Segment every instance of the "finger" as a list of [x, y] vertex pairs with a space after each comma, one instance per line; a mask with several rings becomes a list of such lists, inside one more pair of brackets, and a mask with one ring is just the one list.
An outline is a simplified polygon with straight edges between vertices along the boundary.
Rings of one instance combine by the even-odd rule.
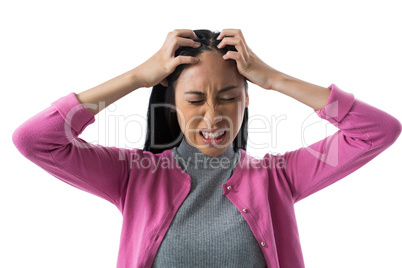
[[243, 56], [238, 52], [232, 51], [228, 51], [224, 56], [223, 54], [223, 59], [228, 60], [226, 59], [231, 59], [235, 60], [237, 64], [237, 68], [240, 69], [244, 69], [245, 65], [246, 67], [246, 62]]
[[218, 34], [217, 40], [221, 40], [222, 39], [226, 36], [233, 37], [240, 37], [244, 40], [243, 35], [240, 29], [223, 29], [219, 35]]
[[176, 29], [172, 31], [176, 36], [186, 37], [189, 38], [194, 39], [198, 39], [198, 37], [194, 32], [193, 30], [189, 29]]
[[235, 36], [235, 32], [233, 31], [236, 29], [223, 29], [220, 33], [217, 38], [219, 40], [223, 39], [226, 36]]
[[178, 56], [173, 59], [174, 65], [175, 66], [177, 66], [181, 64], [194, 64], [198, 62], [200, 60], [196, 57], [189, 56], [185, 56], [179, 55], [181, 56]]
[[232, 59], [238, 61], [242, 59], [242, 55], [238, 52], [232, 51], [228, 51], [224, 56], [223, 54], [223, 58], [226, 59]]
[[174, 31], [170, 32], [173, 37], [174, 41], [174, 45], [172, 49], [171, 54], [174, 55], [175, 51], [181, 46], [195, 47], [200, 47], [202, 43], [189, 39], [194, 36], [196, 40], [198, 38], [192, 30], [186, 29], [175, 29]]
[[194, 47], [196, 48], [201, 46], [201, 43], [193, 40], [191, 39], [180, 37], [176, 37], [176, 48], [177, 50], [178, 46], [183, 46]]
[[227, 45], [231, 45], [235, 46], [236, 50], [242, 54], [247, 58], [248, 58], [248, 52], [245, 45], [243, 40], [238, 38], [230, 37], [224, 37], [217, 47], [220, 49], [221, 49]]
[[166, 77], [165, 79], [164, 79], [159, 83], [161, 84], [165, 87], [168, 87], [168, 81]]

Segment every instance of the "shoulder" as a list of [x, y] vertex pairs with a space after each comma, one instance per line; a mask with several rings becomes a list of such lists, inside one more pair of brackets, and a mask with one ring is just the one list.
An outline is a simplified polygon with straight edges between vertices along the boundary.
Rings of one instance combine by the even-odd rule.
[[174, 157], [171, 149], [167, 149], [160, 153], [154, 153], [149, 151], [145, 151], [141, 149], [133, 148], [135, 149], [130, 149], [128, 153], [129, 155], [128, 157], [131, 169], [137, 172], [141, 170], [143, 172], [148, 172], [157, 173], [164, 172], [165, 169], [170, 172], [176, 172], [173, 170], [177, 170], [177, 163]]
[[240, 164], [241, 164], [243, 168], [250, 169], [269, 169], [284, 168], [285, 166], [285, 160], [282, 154], [274, 154], [269, 152], [265, 154], [262, 158], [260, 157], [253, 156], [247, 152], [242, 149], [241, 150], [241, 157]]

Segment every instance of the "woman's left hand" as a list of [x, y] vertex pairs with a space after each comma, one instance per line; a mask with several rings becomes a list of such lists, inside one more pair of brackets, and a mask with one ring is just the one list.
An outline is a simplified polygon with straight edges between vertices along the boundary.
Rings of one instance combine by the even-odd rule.
[[225, 59], [232, 59], [236, 61], [237, 68], [240, 74], [244, 76], [248, 80], [257, 85], [265, 89], [274, 89], [275, 81], [280, 78], [281, 73], [268, 65], [261, 60], [247, 45], [240, 29], [223, 29], [217, 38], [217, 39], [222, 41], [218, 44], [218, 48], [222, 48], [226, 45], [234, 45], [237, 51], [229, 51], [222, 57]]

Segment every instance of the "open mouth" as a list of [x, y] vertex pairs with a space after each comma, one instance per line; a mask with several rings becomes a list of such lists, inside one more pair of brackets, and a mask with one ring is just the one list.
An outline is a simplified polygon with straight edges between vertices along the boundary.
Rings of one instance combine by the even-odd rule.
[[226, 136], [227, 132], [226, 130], [225, 130], [218, 133], [216, 134], [218, 135], [214, 135], [200, 131], [199, 132], [200, 136], [201, 135], [202, 140], [206, 143], [210, 143], [212, 141], [216, 142], [214, 143], [218, 143], [222, 141], [223, 141]]

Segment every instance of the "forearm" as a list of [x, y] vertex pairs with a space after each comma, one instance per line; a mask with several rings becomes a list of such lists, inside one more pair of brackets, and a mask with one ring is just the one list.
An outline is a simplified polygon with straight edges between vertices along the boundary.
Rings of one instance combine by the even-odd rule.
[[329, 98], [330, 93], [330, 89], [307, 82], [285, 74], [284, 73], [280, 73], [273, 86], [272, 89], [279, 92], [291, 97], [307, 105], [316, 110], [322, 109], [326, 105]]
[[82, 92], [76, 95], [78, 101], [86, 107], [95, 115], [103, 109], [110, 105], [112, 103], [123, 97], [133, 91], [141, 87], [141, 85], [136, 75], [136, 70], [135, 68], [129, 71], [111, 79], [97, 86]]
[[331, 93], [328, 101], [330, 105], [316, 112], [321, 119], [326, 120], [339, 129], [333, 134], [321, 140], [296, 150], [287, 151], [281, 158], [286, 164], [285, 170], [286, 178], [289, 183], [294, 200], [296, 202], [332, 184], [350, 174], [370, 161], [395, 142], [401, 132], [401, 123], [393, 116], [377, 108], [354, 97], [352, 93], [347, 92], [340, 89], [334, 83], [329, 86]]

